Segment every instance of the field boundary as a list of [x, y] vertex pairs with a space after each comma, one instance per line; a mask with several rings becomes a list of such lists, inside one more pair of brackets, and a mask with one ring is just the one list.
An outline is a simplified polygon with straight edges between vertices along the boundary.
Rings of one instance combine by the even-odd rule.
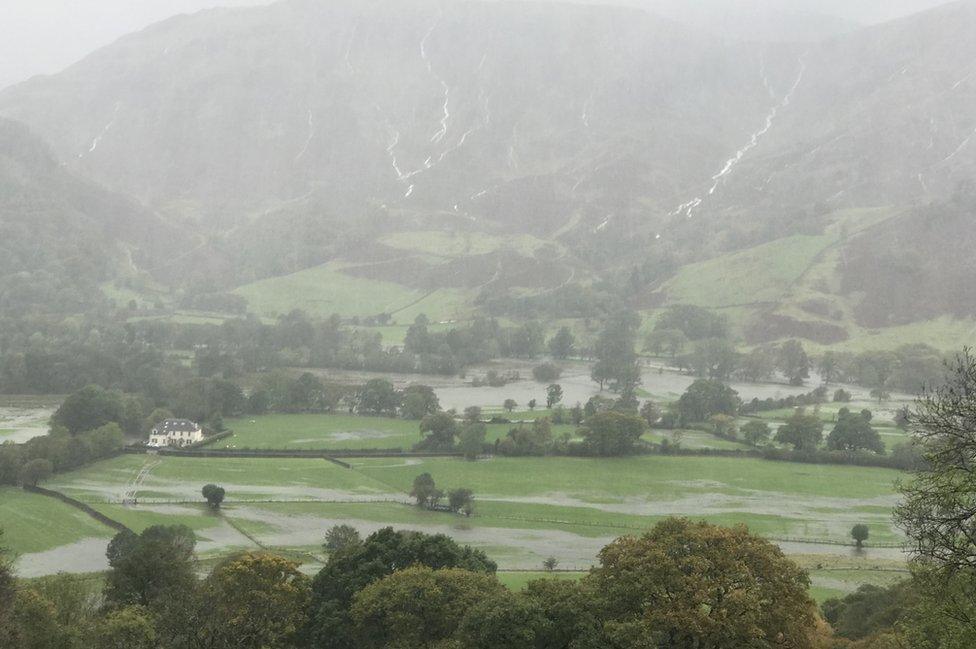
[[36, 486], [24, 485], [23, 488], [27, 492], [54, 498], [83, 512], [97, 521], [119, 532], [132, 530], [120, 522], [113, 519], [86, 504], [60, 492]]

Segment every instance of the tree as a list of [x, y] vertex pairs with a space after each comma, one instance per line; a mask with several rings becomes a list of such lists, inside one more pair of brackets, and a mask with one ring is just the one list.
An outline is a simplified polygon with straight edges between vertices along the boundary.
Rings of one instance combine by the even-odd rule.
[[775, 370], [776, 362], [775, 356], [766, 348], [758, 347], [741, 356], [737, 360], [737, 365], [736, 374], [746, 380], [752, 382], [759, 382], [769, 380]]
[[527, 406], [529, 407], [530, 411], [534, 411], [534, 410], [537, 406], [537, 400], [535, 398], [528, 400]]
[[440, 404], [435, 392], [430, 386], [418, 384], [412, 384], [402, 391], [402, 400], [401, 415], [406, 419], [412, 419], [419, 420], [426, 416], [440, 411]]
[[351, 547], [359, 545], [362, 541], [359, 533], [357, 529], [347, 524], [340, 524], [332, 527], [327, 531], [323, 545], [323, 549], [330, 553], [338, 552]]
[[36, 487], [39, 482], [46, 480], [53, 474], [53, 464], [49, 459], [37, 458], [26, 463], [20, 468], [19, 479], [20, 484], [27, 486]]
[[809, 377], [810, 361], [801, 343], [795, 339], [784, 342], [780, 347], [777, 356], [777, 368], [784, 374], [791, 385], [800, 386]]
[[713, 416], [708, 420], [713, 434], [719, 437], [729, 438], [733, 439], [737, 438], [738, 432], [735, 418], [728, 415], [718, 414]]
[[699, 379], [694, 382], [679, 399], [677, 407], [682, 424], [707, 421], [714, 414], [734, 415], [738, 410], [740, 402], [737, 392], [728, 386], [718, 381]]
[[695, 342], [692, 351], [685, 360], [686, 364], [694, 370], [697, 376], [723, 381], [728, 380], [737, 366], [738, 360], [738, 354], [731, 342], [726, 339], [716, 338], [709, 338]]
[[487, 427], [482, 422], [469, 422], [462, 427], [458, 443], [458, 450], [462, 452], [467, 460], [473, 460], [483, 453], [487, 434]]
[[435, 482], [431, 475], [425, 472], [414, 479], [410, 496], [416, 499], [417, 505], [421, 507], [427, 507], [438, 500], [442, 497], [441, 493], [436, 487]]
[[646, 431], [646, 422], [639, 416], [612, 411], [608, 411], [596, 414], [586, 419], [580, 431], [583, 438], [583, 446], [588, 454], [600, 456], [616, 456], [629, 454], [633, 452], [641, 436]]
[[493, 574], [497, 567], [482, 551], [459, 545], [446, 535], [429, 535], [418, 532], [396, 531], [391, 528], [384, 528], [367, 537], [363, 543], [346, 551], [332, 554], [326, 565], [313, 580], [312, 589], [311, 619], [306, 632], [310, 646], [318, 648], [349, 649], [359, 646], [353, 632], [354, 625], [349, 610], [355, 594], [374, 582], [407, 566], [426, 566], [433, 569], [453, 568]]
[[660, 355], [665, 354], [673, 360], [682, 352], [690, 341], [686, 335], [680, 330], [676, 329], [656, 329], [646, 336], [644, 346], [644, 350]]
[[855, 524], [851, 531], [851, 537], [855, 540], [857, 548], [862, 548], [863, 544], [869, 537], [869, 529], [867, 525], [861, 524]]
[[640, 385], [640, 373], [636, 351], [635, 352], [637, 330], [640, 324], [640, 319], [635, 312], [623, 311], [610, 317], [594, 346], [594, 350], [597, 361], [591, 371], [591, 378], [600, 384], [601, 391], [608, 382], [612, 391], [619, 391]]
[[150, 606], [164, 596], [175, 596], [182, 591], [191, 589], [196, 581], [193, 554], [195, 540], [192, 530], [184, 526], [150, 526], [138, 535], [128, 532], [121, 532], [114, 537], [107, 550], [110, 569], [106, 577], [105, 590], [106, 599], [111, 603], [122, 606], [127, 605]]
[[759, 420], [750, 420], [741, 429], [743, 440], [748, 444], [755, 446], [765, 443], [770, 439], [771, 431], [769, 426], [766, 422]]
[[836, 353], [832, 351], [826, 351], [820, 359], [818, 366], [818, 370], [822, 380], [825, 385], [829, 385], [838, 379], [840, 372], [840, 362]]
[[924, 462], [911, 481], [906, 481], [902, 488], [904, 501], [896, 510], [896, 519], [909, 538], [914, 558], [933, 566], [942, 574], [954, 571], [967, 571], [976, 575], [976, 523], [973, 496], [976, 491], [976, 470], [972, 467], [976, 453], [976, 393], [976, 357], [967, 349], [949, 366], [944, 384], [919, 398], [910, 419]]
[[543, 565], [544, 569], [548, 572], [553, 572], [559, 564], [559, 560], [552, 556], [550, 556], [544, 560]]
[[572, 355], [574, 351], [575, 339], [569, 329], [565, 326], [560, 328], [554, 336], [549, 340], [548, 345], [550, 353], [554, 358], [562, 360]]
[[846, 408], [842, 408], [838, 414], [838, 419], [833, 429], [827, 437], [827, 446], [830, 450], [851, 452], [861, 450], [869, 450], [882, 455], [886, 449], [878, 433], [870, 424], [870, 419], [862, 413], [852, 413]]
[[802, 408], [797, 408], [785, 424], [779, 427], [774, 441], [793, 446], [795, 451], [808, 451], [815, 450], [823, 440], [823, 423], [816, 413], [809, 414]]
[[468, 423], [473, 423], [480, 422], [482, 415], [482, 409], [478, 406], [469, 406], [464, 409], [464, 421]]
[[247, 552], [228, 559], [219, 564], [204, 582], [205, 599], [211, 608], [210, 614], [213, 619], [217, 646], [245, 649], [283, 649], [294, 646], [293, 640], [307, 622], [306, 612], [310, 599], [310, 583], [308, 578], [300, 572], [298, 564], [285, 558], [265, 553]]
[[553, 382], [559, 378], [561, 374], [561, 369], [557, 366], [551, 363], [544, 363], [532, 368], [533, 377], [537, 382], [544, 383], [549, 383]]
[[658, 319], [655, 325], [655, 331], [672, 330], [680, 331], [687, 339], [692, 341], [710, 338], [727, 338], [729, 333], [729, 324], [727, 318], [701, 307], [690, 305], [676, 305], [668, 308]]
[[457, 635], [462, 646], [469, 649], [534, 649], [543, 647], [547, 649], [553, 646], [539, 643], [541, 632], [548, 624], [541, 609], [533, 600], [508, 591], [500, 591], [483, 598], [466, 613], [459, 627]]
[[853, 398], [851, 394], [845, 390], [840, 388], [834, 392], [833, 399], [834, 403], [849, 403]]
[[123, 399], [119, 393], [107, 390], [95, 385], [89, 385], [67, 397], [52, 417], [52, 424], [63, 427], [73, 434], [95, 429], [112, 422], [119, 423], [123, 420]]
[[503, 406], [506, 411], [510, 413], [514, 411], [514, 410], [518, 405], [514, 399], [509, 398], [504, 400]]
[[667, 519], [641, 537], [623, 537], [606, 546], [599, 554], [600, 565], [586, 578], [604, 599], [605, 630], [610, 640], [601, 646], [630, 647], [746, 647], [761, 649], [778, 647], [813, 648], [810, 636], [816, 621], [815, 608], [807, 593], [809, 582], [807, 575], [770, 542], [750, 534], [744, 525], [730, 529], [679, 519]]
[[450, 414], [443, 412], [438, 412], [424, 417], [420, 423], [420, 432], [425, 438], [414, 447], [418, 450], [449, 451], [453, 449], [458, 430], [456, 422]]
[[225, 491], [222, 487], [212, 484], [207, 484], [202, 489], [202, 494], [210, 508], [216, 510], [220, 508], [225, 496]]
[[648, 400], [641, 407], [639, 412], [640, 416], [644, 419], [648, 426], [651, 427], [661, 418], [661, 412], [652, 401]]
[[555, 405], [562, 401], [563, 395], [563, 391], [560, 385], [556, 384], [552, 384], [547, 387], [547, 396], [546, 400], [547, 408], [551, 409]]
[[466, 614], [490, 595], [504, 593], [505, 589], [493, 575], [449, 568], [437, 570], [424, 566], [414, 566], [398, 571], [367, 586], [354, 596], [351, 609], [351, 615], [358, 647], [365, 649], [395, 647], [403, 649], [433, 647], [453, 637]]
[[154, 649], [158, 646], [156, 630], [151, 616], [148, 611], [140, 607], [130, 606], [111, 611], [99, 619], [94, 628], [92, 636], [92, 643], [93, 649]]
[[472, 490], [464, 488], [459, 488], [448, 491], [448, 501], [450, 509], [455, 513], [461, 513], [466, 511], [470, 511], [473, 504], [474, 496]]
[[392, 383], [384, 379], [370, 379], [359, 392], [357, 408], [360, 412], [376, 415], [394, 415], [400, 405], [400, 397]]

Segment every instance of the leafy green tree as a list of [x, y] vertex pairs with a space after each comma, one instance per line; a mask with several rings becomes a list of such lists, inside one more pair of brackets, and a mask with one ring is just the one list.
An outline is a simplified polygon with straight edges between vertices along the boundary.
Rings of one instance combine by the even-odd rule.
[[649, 427], [650, 427], [657, 423], [661, 416], [661, 412], [652, 401], [649, 400], [644, 402], [640, 409], [639, 414], [645, 421]]
[[619, 456], [633, 453], [641, 436], [646, 431], [646, 422], [639, 416], [612, 411], [608, 411], [596, 414], [586, 419], [580, 431], [583, 438], [583, 446], [588, 454], [600, 456]]
[[455, 447], [455, 440], [458, 433], [456, 420], [449, 414], [442, 411], [426, 416], [420, 421], [420, 432], [425, 438], [414, 447], [418, 450], [449, 451]]
[[943, 385], [917, 399], [912, 419], [917, 443], [922, 452], [924, 464], [902, 488], [904, 501], [896, 510], [896, 518], [910, 540], [913, 557], [934, 566], [940, 573], [965, 569], [976, 575], [976, 520], [973, 513], [976, 490], [976, 471], [972, 465], [976, 453], [976, 393], [976, 358], [967, 348], [951, 365]]
[[822, 442], [824, 424], [816, 413], [809, 414], [802, 408], [797, 408], [785, 424], [778, 428], [775, 438], [776, 442], [792, 445], [795, 451], [808, 451], [815, 450]]
[[509, 398], [504, 400], [503, 406], [506, 411], [510, 413], [514, 411], [514, 410], [518, 405], [514, 399]]
[[330, 553], [336, 552], [359, 545], [362, 541], [358, 530], [350, 525], [344, 524], [332, 526], [326, 533], [323, 548]]
[[853, 398], [851, 394], [845, 390], [840, 388], [834, 392], [833, 399], [834, 403], [849, 403]]
[[667, 355], [673, 360], [684, 351], [690, 341], [686, 335], [679, 329], [657, 329], [649, 333], [645, 339], [644, 350], [657, 355]]
[[895, 626], [905, 615], [917, 597], [913, 590], [914, 584], [907, 579], [887, 587], [866, 584], [861, 586], [855, 591], [840, 598], [827, 599], [821, 607], [824, 619], [829, 622], [837, 636], [851, 640], [860, 640], [888, 630]]
[[437, 488], [434, 480], [430, 473], [425, 473], [419, 475], [414, 479], [412, 488], [410, 494], [416, 500], [418, 507], [428, 507], [441, 498], [441, 493]]
[[469, 423], [473, 423], [480, 422], [482, 417], [482, 409], [478, 406], [468, 406], [464, 411], [464, 418], [465, 422]]
[[737, 438], [738, 434], [738, 430], [735, 418], [728, 415], [719, 414], [712, 416], [709, 421], [712, 431], [716, 436], [727, 438]]
[[563, 391], [560, 385], [556, 384], [552, 384], [547, 387], [547, 396], [546, 400], [547, 408], [551, 409], [555, 405], [562, 401], [563, 395]]
[[840, 361], [837, 354], [832, 351], [826, 351], [820, 359], [817, 367], [824, 385], [828, 385], [838, 380], [840, 373]]
[[718, 381], [699, 379], [692, 383], [679, 400], [677, 406], [681, 421], [685, 424], [695, 422], [702, 422], [706, 421], [715, 414], [734, 415], [738, 410], [740, 402], [737, 392], [728, 386]]
[[53, 464], [49, 459], [39, 458], [30, 461], [26, 463], [21, 467], [19, 477], [20, 484], [27, 486], [36, 487], [38, 483], [48, 479], [53, 473]]
[[451, 510], [456, 513], [463, 513], [472, 509], [474, 498], [472, 490], [465, 488], [459, 488], [448, 491], [448, 503]]
[[556, 568], [560, 562], [554, 556], [550, 556], [543, 561], [543, 565], [544, 569], [548, 572], [553, 572]]
[[211, 484], [207, 484], [202, 489], [202, 494], [210, 508], [215, 510], [219, 509], [225, 497], [225, 489], [217, 485]]
[[15, 649], [58, 649], [67, 645], [71, 638], [64, 628], [58, 623], [56, 610], [53, 604], [31, 588], [18, 589], [14, 594], [7, 611], [0, 610], [0, 647]]
[[858, 548], [862, 547], [864, 542], [869, 538], [869, 529], [867, 525], [861, 524], [856, 524], [851, 531], [851, 536], [855, 541]]
[[463, 453], [466, 459], [473, 460], [483, 453], [485, 445], [487, 433], [487, 427], [482, 422], [469, 422], [462, 427], [458, 443], [458, 450]]
[[640, 372], [637, 355], [635, 350], [637, 330], [640, 324], [640, 319], [635, 313], [626, 311], [617, 313], [610, 317], [595, 344], [594, 351], [597, 361], [591, 370], [591, 378], [600, 384], [601, 391], [608, 383], [611, 390], [618, 391], [635, 387], [640, 384]]
[[534, 411], [537, 406], [537, 400], [534, 398], [528, 401], [527, 406], [529, 407], [530, 411]]
[[406, 419], [412, 419], [419, 420], [428, 415], [436, 413], [440, 410], [439, 400], [434, 391], [430, 386], [418, 384], [413, 384], [402, 390], [402, 402], [401, 415]]
[[885, 450], [884, 444], [876, 430], [871, 426], [870, 421], [863, 413], [852, 413], [846, 408], [842, 408], [838, 414], [838, 419], [834, 427], [827, 437], [827, 447], [831, 450], [851, 452], [861, 450], [869, 450], [882, 455]]
[[597, 642], [591, 642], [595, 637], [599, 637], [600, 617], [602, 613], [599, 599], [590, 587], [590, 583], [550, 579], [538, 579], [529, 582], [521, 595], [538, 607], [547, 623], [543, 626], [536, 629], [537, 646], [549, 649], [562, 649], [596, 647], [602, 646]]
[[771, 433], [770, 427], [766, 422], [759, 420], [751, 420], [742, 426], [742, 436], [744, 441], [749, 444], [755, 446], [765, 443], [769, 440]]
[[545, 331], [543, 326], [537, 322], [528, 322], [511, 331], [509, 342], [510, 350], [514, 356], [524, 358], [537, 358], [541, 353], [545, 343]]
[[463, 618], [480, 602], [492, 595], [504, 593], [505, 589], [493, 575], [449, 568], [437, 570], [424, 566], [406, 567], [369, 585], [354, 595], [351, 612], [358, 647], [382, 649], [389, 647], [408, 649], [433, 647], [454, 637]]
[[395, 414], [400, 404], [400, 397], [392, 384], [384, 379], [370, 379], [359, 392], [357, 408], [360, 412], [376, 415], [390, 415]]
[[92, 649], [156, 649], [159, 645], [153, 618], [147, 610], [141, 607], [130, 606], [110, 611], [98, 621], [93, 630], [92, 637]]
[[213, 619], [217, 646], [245, 649], [282, 649], [293, 647], [297, 634], [307, 623], [307, 609], [311, 596], [309, 579], [299, 569], [298, 564], [285, 558], [265, 553], [246, 552], [228, 559], [219, 564], [205, 580], [203, 586], [205, 597], [211, 608], [209, 612]]
[[533, 377], [537, 382], [544, 383], [549, 383], [553, 382], [559, 378], [561, 374], [561, 369], [557, 366], [551, 363], [543, 363], [537, 366], [532, 369]]
[[367, 537], [363, 543], [331, 555], [326, 565], [315, 577], [312, 584], [313, 598], [310, 610], [310, 620], [304, 636], [311, 647], [318, 649], [358, 649], [357, 639], [353, 634], [354, 624], [349, 614], [354, 595], [370, 584], [405, 567], [421, 565], [434, 569], [455, 568], [477, 572], [494, 573], [497, 567], [482, 551], [459, 545], [446, 535], [429, 535], [417, 532], [395, 531], [391, 528], [384, 528]]
[[710, 338], [694, 342], [692, 351], [685, 360], [686, 364], [692, 368], [697, 376], [722, 381], [728, 380], [737, 367], [739, 356], [733, 344], [726, 339]]
[[457, 633], [461, 646], [472, 649], [533, 649], [549, 646], [539, 644], [540, 631], [547, 626], [547, 622], [539, 606], [530, 599], [511, 592], [503, 590], [484, 597], [473, 605], [463, 618]]
[[687, 339], [692, 341], [710, 338], [727, 338], [729, 334], [729, 324], [727, 318], [702, 307], [690, 305], [678, 305], [669, 308], [659, 317], [655, 325], [655, 331], [674, 330], [682, 332]]
[[790, 384], [796, 386], [803, 385], [804, 381], [809, 378], [810, 360], [800, 342], [796, 340], [785, 341], [780, 347], [777, 356], [777, 367], [786, 377]]
[[549, 352], [554, 358], [562, 360], [573, 354], [575, 345], [575, 338], [566, 326], [560, 328], [554, 336], [548, 341]]
[[747, 647], [759, 649], [786, 647], [812, 649], [811, 633], [816, 623], [815, 608], [807, 593], [809, 582], [807, 575], [770, 542], [750, 534], [744, 526], [729, 529], [678, 519], [667, 519], [641, 537], [622, 537], [604, 548], [599, 555], [600, 564], [587, 579], [602, 597], [606, 631], [610, 641], [604, 646], [625, 647]]
[[52, 424], [56, 426], [62, 426], [72, 434], [95, 429], [109, 423], [120, 423], [123, 418], [123, 399], [121, 394], [113, 391], [106, 390], [96, 385], [89, 385], [68, 396], [52, 417]]
[[110, 603], [120, 606], [130, 605], [151, 606], [162, 597], [177, 594], [185, 589], [192, 589], [196, 581], [194, 555], [195, 539], [191, 529], [181, 526], [150, 526], [138, 535], [128, 532], [119, 532], [109, 545], [107, 553], [110, 569], [106, 577], [105, 596]]

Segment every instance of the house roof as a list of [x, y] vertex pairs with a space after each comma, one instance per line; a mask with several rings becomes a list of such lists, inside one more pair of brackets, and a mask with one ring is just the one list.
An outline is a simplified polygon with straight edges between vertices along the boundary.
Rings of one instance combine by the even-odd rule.
[[157, 424], [154, 428], [157, 433], [194, 432], [200, 429], [198, 424], [192, 421], [185, 419], [167, 419]]

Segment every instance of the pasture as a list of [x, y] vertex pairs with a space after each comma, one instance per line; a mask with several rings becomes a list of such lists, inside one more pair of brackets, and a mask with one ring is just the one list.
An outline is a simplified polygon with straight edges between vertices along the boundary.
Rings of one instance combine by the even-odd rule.
[[[365, 534], [387, 526], [448, 534], [459, 541], [485, 550], [505, 570], [539, 570], [545, 557], [555, 556], [566, 570], [587, 570], [601, 547], [620, 535], [641, 533], [666, 516], [679, 515], [725, 525], [746, 524], [754, 532], [777, 541], [789, 555], [818, 557], [817, 565], [831, 558], [853, 559], [854, 549], [844, 544], [854, 523], [867, 523], [872, 531], [865, 560], [900, 565], [899, 535], [890, 524], [890, 510], [897, 497], [894, 487], [898, 472], [867, 468], [794, 464], [739, 458], [650, 456], [612, 459], [584, 458], [503, 458], [474, 462], [453, 458], [374, 458], [350, 460], [350, 470], [321, 459], [252, 459], [190, 458], [125, 455], [53, 478], [44, 485], [68, 493], [137, 531], [154, 524], [186, 524], [197, 532], [200, 557], [210, 560], [244, 548], [265, 548], [301, 557], [310, 570], [324, 560], [320, 542], [330, 526], [347, 522]], [[408, 496], [414, 477], [429, 471], [441, 489], [467, 487], [475, 491], [475, 514], [469, 517], [417, 509]], [[103, 545], [111, 532], [69, 510], [67, 531], [51, 538], [52, 545], [67, 547], [80, 539], [94, 539]], [[211, 481], [227, 488], [227, 499], [218, 513], [202, 505], [200, 488]], [[27, 524], [13, 526], [7, 536], [23, 551], [37, 551]], [[56, 568], [78, 569], [68, 554]], [[40, 506], [62, 506], [45, 500]]]
[[[216, 443], [212, 448], [245, 449], [313, 449], [317, 450], [410, 449], [422, 439], [419, 429], [420, 422], [416, 420], [334, 414], [283, 414], [229, 419], [224, 423], [235, 434]], [[515, 424], [487, 424], [487, 441], [491, 442], [505, 436]], [[553, 434], [557, 436], [567, 433], [573, 434], [575, 427], [568, 425], [553, 426]]]

